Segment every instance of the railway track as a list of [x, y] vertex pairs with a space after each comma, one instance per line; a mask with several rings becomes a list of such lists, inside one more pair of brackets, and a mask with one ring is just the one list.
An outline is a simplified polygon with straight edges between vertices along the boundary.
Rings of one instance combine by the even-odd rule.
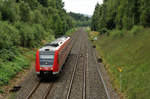
[[55, 83], [53, 83], [49, 85], [48, 88], [49, 89], [43, 98], [43, 99], [47, 99], [47, 98], [51, 91], [52, 87], [54, 84]]
[[[24, 99], [30, 99], [35, 96], [33, 95], [35, 94], [37, 90], [40, 86], [42, 83], [40, 81], [30, 92], [26, 98]], [[47, 99], [48, 94], [49, 95], [54, 84], [53, 82], [48, 84], [46, 90], [47, 88], [47, 90], [42, 99]]]
[[[70, 85], [69, 83], [69, 87], [66, 98], [67, 99], [71, 98], [70, 97], [72, 87], [74, 78], [75, 77], [75, 73], [77, 68], [79, 58], [81, 54], [78, 54], [76, 58], [74, 67], [71, 78]], [[81, 44], [82, 45], [80, 42], [80, 49], [79, 53], [81, 50], [81, 46], [82, 48]]]
[[99, 75], [99, 76], [101, 79], [106, 93], [107, 97], [107, 99], [111, 99], [110, 96], [109, 92], [108, 91], [107, 87], [104, 80], [99, 67], [98, 64], [97, 60], [96, 56], [97, 58], [96, 53], [94, 53], [96, 63], [97, 71]]
[[[95, 59], [97, 71], [99, 76], [102, 81], [104, 87], [107, 97], [107, 99], [111, 99], [110, 95], [107, 88], [106, 84], [104, 80], [101, 72], [98, 64], [97, 59], [96, 51], [95, 50], [91, 48], [94, 56], [94, 61]], [[92, 44], [90, 43], [92, 42], [88, 41], [90, 45]], [[93, 50], [94, 50], [94, 51], [93, 52]]]
[[[42, 83], [40, 81], [35, 85], [36, 86], [32, 88], [32, 89], [29, 93], [25, 99], [32, 99], [33, 98], [35, 93], [36, 93], [37, 89], [39, 88]], [[47, 88], [46, 94], [45, 92], [42, 99], [47, 99], [48, 95], [49, 95], [54, 84], [54, 82], [48, 84], [46, 90]], [[76, 40], [78, 39], [79, 33], [76, 35], [75, 36], [72, 40], [72, 44], [75, 44]], [[79, 56], [78, 54], [77, 61]], [[72, 47], [71, 48], [72, 50]], [[77, 62], [76, 61], [76, 63], [77, 63]]]
[[[79, 61], [80, 55], [83, 59], [83, 62], [82, 60], [83, 64], [82, 64], [83, 70], [83, 82], [82, 95], [82, 99], [86, 99], [86, 66], [88, 65], [87, 61], [88, 63], [88, 52], [87, 54], [88, 50], [88, 48], [86, 51], [86, 47], [87, 48], [85, 44], [84, 45], [85, 41], [83, 39], [82, 42], [80, 45], [80, 51], [78, 52], [80, 52], [76, 58], [74, 67], [71, 78], [68, 90], [67, 94], [66, 99], [71, 99], [70, 96], [72, 88], [74, 81], [76, 71], [77, 73], [77, 68]], [[83, 48], [83, 49], [81, 52], [81, 48]]]
[[26, 98], [26, 99], [30, 99], [33, 94], [39, 86], [40, 84], [40, 82], [38, 82], [38, 83], [30, 92]]
[[[83, 95], [82, 99], [86, 99], [86, 68], [88, 65], [88, 49], [87, 49], [85, 53], [86, 57], [85, 55], [85, 58], [83, 66]], [[86, 46], [83, 48], [87, 48]]]

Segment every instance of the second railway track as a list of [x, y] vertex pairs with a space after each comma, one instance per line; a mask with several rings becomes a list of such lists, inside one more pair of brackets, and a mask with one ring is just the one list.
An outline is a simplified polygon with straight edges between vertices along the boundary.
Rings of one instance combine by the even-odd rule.
[[[66, 98], [67, 99], [71, 98], [70, 97], [72, 87], [75, 74], [77, 67], [79, 58], [81, 54], [80, 53], [76, 56], [76, 58], [74, 68], [72, 73], [71, 80], [69, 86], [69, 87]], [[81, 44], [82, 40], [81, 40], [80, 44], [79, 48], [80, 46], [79, 50], [80, 48], [79, 52], [81, 51], [82, 43]]]
[[[80, 49], [75, 61], [74, 67], [71, 78], [69, 86], [67, 93], [66, 99], [73, 99], [71, 97], [71, 93], [74, 93], [72, 91], [73, 87], [73, 83], [77, 82], [75, 81], [75, 77], [77, 74], [81, 76], [79, 78], [81, 77], [82, 79], [80, 82], [82, 86], [82, 96], [79, 98], [84, 99], [86, 99], [86, 68], [88, 64], [87, 62], [88, 60], [88, 52], [87, 54], [88, 50], [87, 47], [85, 43], [86, 43], [84, 39], [81, 39], [80, 45]], [[81, 67], [82, 69], [81, 73], [82, 72], [81, 74], [79, 70], [78, 72], [77, 69], [80, 65], [78, 64], [81, 63], [82, 63]], [[79, 62], [80, 59], [81, 62]], [[82, 38], [84, 37], [83, 35]], [[77, 71], [78, 73], [76, 74]]]

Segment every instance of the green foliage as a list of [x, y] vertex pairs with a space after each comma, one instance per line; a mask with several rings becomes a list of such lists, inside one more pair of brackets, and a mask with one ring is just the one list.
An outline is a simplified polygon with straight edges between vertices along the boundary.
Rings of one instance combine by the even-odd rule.
[[30, 59], [20, 55], [16, 57], [15, 56], [14, 61], [10, 62], [5, 62], [1, 65], [0, 70], [0, 86], [8, 84], [10, 79], [13, 77], [20, 71], [24, 68], [27, 68], [29, 66], [30, 60], [29, 62]]
[[140, 0], [140, 6], [141, 4], [140, 10], [141, 14], [140, 15], [140, 21], [141, 25], [143, 25], [145, 27], [150, 27], [150, 18], [149, 20], [150, 14], [150, 8], [149, 4], [150, 6], [150, 1], [148, 0]]
[[[104, 62], [105, 65], [106, 63], [106, 67], [105, 67], [111, 75], [113, 81], [112, 81], [114, 86], [117, 90], [119, 93], [123, 95], [125, 99], [140, 99], [150, 98], [149, 91], [150, 93], [149, 81], [149, 77], [150, 69], [149, 64], [150, 66], [150, 61], [147, 60], [150, 58], [150, 44], [149, 46], [150, 38], [149, 40], [150, 32], [150, 28], [145, 28], [142, 26], [132, 26], [134, 27], [130, 30], [113, 30], [109, 31], [110, 35], [109, 36], [105, 35], [99, 35], [97, 41], [94, 41], [94, 45], [96, 45], [97, 51], [98, 51], [100, 56], [103, 58]], [[118, 70], [118, 69], [120, 66], [123, 70], [123, 72], [121, 72], [122, 77], [121, 80], [122, 90], [120, 90], [120, 73]], [[94, 34], [93, 32], [92, 32], [89, 33], [91, 39], [92, 38]], [[124, 35], [120, 37], [120, 34], [122, 34]], [[114, 38], [115, 36], [115, 40]]]
[[103, 28], [99, 30], [100, 34], [101, 35], [106, 33], [109, 34], [109, 32], [107, 28]]
[[15, 58], [15, 54], [11, 51], [6, 49], [4, 49], [0, 51], [0, 58], [1, 58], [5, 61], [9, 61], [7, 60], [11, 61]]
[[99, 4], [96, 5], [94, 13], [92, 19], [91, 25], [91, 29], [95, 31], [101, 31], [101, 29], [106, 28], [110, 30], [115, 29], [123, 29], [130, 30], [135, 25], [141, 25], [145, 27], [150, 27], [150, 5], [150, 1], [148, 0], [105, 0], [103, 4], [99, 5]]
[[2, 19], [2, 15], [0, 11], [0, 21]]
[[69, 36], [73, 35], [71, 34], [73, 33], [79, 28], [73, 28], [71, 29], [65, 33], [65, 35]]
[[1, 37], [0, 42], [0, 49], [4, 48], [8, 48], [12, 46], [16, 46], [20, 44], [20, 39], [19, 41], [20, 38], [19, 31], [12, 25], [7, 22], [0, 22], [0, 39]]
[[64, 34], [63, 31], [63, 29], [62, 24], [63, 26], [60, 16], [56, 14], [57, 15], [53, 16], [54, 24], [55, 36], [57, 37]]
[[42, 40], [46, 37], [46, 33], [47, 33], [44, 29], [40, 24], [37, 24], [29, 25], [25, 23], [21, 23], [19, 22], [15, 24], [16, 27], [19, 31], [20, 36], [20, 40], [21, 44], [20, 45], [24, 47], [35, 47], [39, 45], [40, 45], [41, 41]]
[[[0, 0], [0, 86], [6, 84], [8, 84], [9, 80], [13, 77], [19, 72], [23, 69], [29, 66], [30, 61], [29, 63], [30, 58], [24, 57], [24, 52], [19, 48], [37, 48], [43, 44], [44, 42], [48, 42], [52, 40], [54, 40], [55, 35], [64, 35], [66, 31], [67, 31], [74, 27], [74, 21], [72, 17], [64, 10], [64, 3], [60, 0]], [[33, 51], [32, 53], [29, 54], [33, 54]]]
[[118, 29], [110, 31], [109, 36], [111, 36], [113, 38], [119, 38], [123, 37], [126, 32], [125, 30], [119, 30]]
[[20, 4], [20, 11], [21, 21], [26, 22], [32, 22], [32, 19], [31, 10], [28, 3], [26, 3], [22, 1]]
[[75, 26], [90, 26], [91, 21], [89, 16], [83, 15], [84, 14], [70, 12], [69, 14], [75, 21]]
[[143, 26], [133, 26], [133, 27], [129, 32], [130, 34], [134, 36], [135, 35], [137, 35], [137, 33], [142, 32], [143, 28], [144, 30]]
[[19, 12], [19, 5], [16, 5], [15, 1], [13, 0], [5, 0], [5, 2], [4, 0], [2, 4], [1, 2], [0, 8], [1, 16], [3, 20], [7, 21], [14, 22], [20, 19]]
[[66, 12], [63, 8], [64, 6], [63, 2], [60, 0], [34, 0], [18, 0], [20, 1], [12, 0], [8, 0], [4, 1], [1, 1], [0, 4], [0, 19], [2, 20], [0, 23], [1, 27], [0, 28], [0, 37], [3, 39], [0, 39], [0, 50], [4, 48], [7, 48], [13, 46], [33, 47], [36, 47], [41, 44], [41, 41], [45, 39], [46, 40], [51, 39], [52, 35], [64, 35], [66, 31], [67, 31], [72, 28], [73, 28], [74, 25], [72, 17], [68, 14]]
[[[122, 91], [127, 97], [124, 98], [127, 99], [140, 99], [150, 98], [150, 94], [149, 96], [150, 90], [150, 85], [149, 81], [150, 81], [149, 77], [150, 69], [149, 64], [150, 66], [150, 61], [148, 60], [150, 57], [150, 43], [149, 45], [150, 39], [149, 40], [150, 32], [149, 34], [150, 29], [148, 28], [144, 28], [140, 26], [136, 26], [130, 31], [126, 31], [126, 35], [120, 38], [121, 37], [116, 37], [115, 39], [111, 36], [101, 35], [95, 43], [97, 47], [97, 49], [99, 53], [103, 59], [105, 64], [107, 64], [106, 67], [113, 78], [113, 82], [116, 84], [114, 84], [117, 89], [120, 90], [120, 72], [116, 69], [120, 66], [123, 70], [122, 75]], [[133, 31], [137, 31], [136, 35], [132, 36], [131, 32]], [[116, 32], [117, 31], [113, 32], [116, 33]]]

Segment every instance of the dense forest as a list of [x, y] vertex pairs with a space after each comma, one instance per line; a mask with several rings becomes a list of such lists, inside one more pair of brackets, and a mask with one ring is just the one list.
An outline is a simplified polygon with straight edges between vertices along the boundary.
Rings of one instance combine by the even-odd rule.
[[41, 42], [41, 40], [46, 39], [50, 39], [52, 35], [62, 35], [68, 30], [73, 27], [73, 24], [72, 19], [66, 12], [63, 7], [64, 7], [64, 2], [63, 4], [62, 0], [1, 0], [0, 3], [0, 49], [5, 48], [9, 48], [12, 46], [34, 47], [38, 46]]
[[97, 4], [95, 8], [94, 14], [92, 18], [91, 29], [97, 31], [102, 32], [102, 33], [107, 31], [108, 30], [117, 29], [122, 30], [120, 29], [130, 30], [135, 25], [139, 25], [145, 27], [150, 27], [150, 0], [104, 0], [104, 3], [100, 5], [101, 4]]
[[90, 26], [91, 22], [91, 18], [88, 16], [83, 14], [71, 12], [69, 14], [75, 21], [76, 19], [75, 24], [75, 26]]

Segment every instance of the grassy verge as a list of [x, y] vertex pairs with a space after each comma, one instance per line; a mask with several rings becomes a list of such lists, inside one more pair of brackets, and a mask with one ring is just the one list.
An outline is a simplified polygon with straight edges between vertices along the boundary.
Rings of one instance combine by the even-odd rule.
[[35, 56], [35, 52], [31, 51], [31, 49], [21, 48], [17, 48], [20, 50], [17, 55], [14, 56], [12, 61], [7, 61], [3, 59], [1, 59], [0, 66], [0, 93], [3, 93], [3, 89], [1, 88], [5, 85], [8, 85], [10, 80], [14, 77], [16, 76], [16, 74], [24, 69], [25, 69], [29, 68], [31, 61], [32, 61], [36, 58], [32, 56]]
[[[150, 99], [150, 78], [149, 80], [150, 72], [150, 60], [149, 62], [150, 56], [150, 43], [149, 45], [150, 39], [150, 28], [144, 28], [135, 26], [131, 31], [122, 31], [116, 30], [110, 31], [110, 34], [108, 35], [104, 35], [98, 36], [98, 40], [93, 42], [95, 45], [96, 43], [97, 50], [102, 57], [106, 66], [106, 68], [109, 72], [112, 78], [112, 81], [114, 86], [121, 95], [122, 93], [124, 97], [128, 99]], [[122, 76], [120, 80], [120, 73], [117, 68], [121, 68], [123, 70], [121, 73]], [[93, 35], [95, 35], [94, 33], [90, 32], [89, 35], [90, 35], [90, 39], [93, 39]], [[122, 88], [120, 90], [120, 83]], [[121, 83], [120, 81], [121, 79]]]

